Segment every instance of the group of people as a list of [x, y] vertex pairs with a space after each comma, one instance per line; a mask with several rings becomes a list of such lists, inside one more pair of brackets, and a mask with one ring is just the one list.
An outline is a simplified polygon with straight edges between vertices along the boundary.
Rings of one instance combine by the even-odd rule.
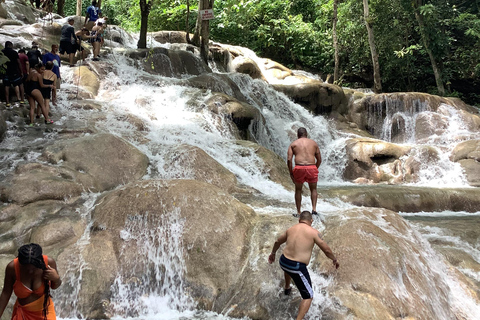
[[34, 126], [34, 121], [43, 115], [46, 124], [52, 124], [53, 120], [49, 119], [50, 105], [51, 100], [56, 106], [57, 91], [60, 87], [60, 70], [61, 62], [59, 54], [68, 54], [69, 66], [74, 66], [73, 60], [77, 51], [82, 52], [82, 60], [84, 61], [86, 52], [81, 44], [83, 40], [88, 40], [93, 46], [93, 61], [98, 61], [100, 50], [104, 41], [103, 36], [106, 25], [101, 12], [95, 0], [88, 6], [83, 28], [75, 32], [73, 25], [75, 21], [73, 17], [68, 18], [67, 23], [61, 28], [60, 46], [53, 44], [50, 51], [42, 55], [36, 42], [32, 42], [32, 48], [26, 52], [23, 48], [18, 51], [13, 49], [13, 42], [7, 41], [4, 48], [2, 52], [8, 59], [3, 80], [5, 91], [6, 107], [10, 109], [10, 89], [13, 85], [18, 102], [23, 105], [29, 104], [30, 110], [30, 126]]
[[56, 104], [56, 97], [57, 83], [60, 76], [59, 70], [60, 62], [60, 57], [55, 53], [58, 49], [57, 45], [52, 45], [52, 52], [44, 55], [42, 55], [38, 49], [38, 44], [32, 41], [32, 48], [26, 53], [24, 49], [20, 49], [18, 52], [13, 49], [13, 42], [7, 41], [2, 52], [9, 60], [6, 64], [6, 71], [3, 77], [3, 83], [5, 90], [6, 108], [11, 107], [10, 98], [10, 87], [13, 86], [18, 100], [21, 105], [26, 105], [25, 96], [26, 96], [30, 109], [30, 126], [34, 126], [34, 117], [39, 118], [42, 113], [46, 124], [51, 124], [54, 122], [49, 117], [50, 105], [50, 99]]
[[104, 42], [104, 32], [106, 27], [105, 18], [103, 18], [102, 13], [95, 0], [93, 0], [91, 6], [88, 7], [84, 22], [84, 26], [79, 30], [75, 32], [73, 25], [75, 21], [73, 17], [68, 18], [67, 23], [61, 28], [60, 49], [60, 54], [67, 54], [69, 57], [70, 68], [74, 66], [73, 60], [77, 51], [81, 52], [83, 62], [85, 59], [85, 51], [81, 44], [84, 39], [91, 43], [93, 51], [93, 61], [98, 61], [101, 47]]

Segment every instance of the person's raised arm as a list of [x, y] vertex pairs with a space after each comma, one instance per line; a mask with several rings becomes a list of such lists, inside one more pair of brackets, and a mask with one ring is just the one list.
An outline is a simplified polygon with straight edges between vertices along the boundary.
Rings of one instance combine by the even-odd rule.
[[5, 274], [4, 283], [2, 291], [0, 295], [0, 317], [2, 316], [10, 298], [13, 290], [13, 286], [15, 281], [15, 270], [14, 263], [12, 260], [7, 266], [5, 270]]
[[318, 168], [322, 162], [322, 159], [319, 147], [318, 148], [318, 143], [316, 146], [315, 156], [316, 160], [316, 167]]
[[47, 268], [44, 272], [43, 276], [44, 280], [46, 280], [50, 281], [51, 285], [50, 285], [52, 289], [56, 289], [62, 284], [62, 280], [61, 280], [57, 270], [57, 266], [55, 261], [54, 259], [49, 257], [48, 260], [48, 264]]
[[336, 258], [331, 249], [325, 241], [321, 238], [321, 233], [316, 230], [315, 229], [316, 235], [314, 236], [314, 240], [315, 242], [328, 258], [330, 258], [333, 262], [334, 265], [338, 270], [339, 264]]
[[271, 253], [268, 258], [268, 261], [270, 264], [274, 262], [275, 260], [275, 256], [276, 252], [282, 244], [286, 242], [287, 238], [287, 234], [285, 231], [283, 234], [279, 236], [275, 242]]
[[294, 182], [293, 170], [293, 162], [292, 164], [293, 158], [293, 151], [292, 144], [289, 145], [287, 152], [287, 165], [290, 175], [291, 178], [294, 183], [295, 181]]

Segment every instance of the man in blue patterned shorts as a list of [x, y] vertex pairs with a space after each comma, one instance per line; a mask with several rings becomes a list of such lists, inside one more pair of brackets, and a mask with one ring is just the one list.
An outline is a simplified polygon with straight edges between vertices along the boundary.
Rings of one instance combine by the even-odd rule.
[[299, 223], [291, 227], [276, 240], [271, 253], [267, 259], [270, 264], [275, 261], [275, 255], [281, 244], [287, 242], [279, 261], [280, 266], [284, 272], [285, 280], [284, 294], [289, 295], [291, 291], [290, 283], [292, 279], [300, 292], [303, 299], [300, 305], [296, 320], [302, 320], [309, 309], [313, 298], [313, 290], [307, 266], [311, 258], [313, 248], [315, 244], [323, 251], [326, 256], [332, 260], [335, 267], [338, 268], [339, 264], [332, 251], [325, 241], [322, 240], [320, 232], [310, 226], [313, 221], [312, 214], [308, 211], [302, 211], [299, 218]]

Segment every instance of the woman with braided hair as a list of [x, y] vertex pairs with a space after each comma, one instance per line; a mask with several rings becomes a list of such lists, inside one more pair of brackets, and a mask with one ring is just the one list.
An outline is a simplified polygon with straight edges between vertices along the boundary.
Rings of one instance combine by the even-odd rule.
[[18, 249], [18, 257], [8, 264], [5, 271], [5, 277], [3, 289], [0, 296], [0, 317], [2, 316], [13, 291], [17, 297], [17, 299], [13, 308], [12, 320], [55, 320], [56, 318], [53, 302], [50, 295], [50, 289], [57, 289], [61, 284], [61, 280], [58, 274], [55, 260], [42, 254], [42, 249], [40, 245], [32, 243], [23, 246]]

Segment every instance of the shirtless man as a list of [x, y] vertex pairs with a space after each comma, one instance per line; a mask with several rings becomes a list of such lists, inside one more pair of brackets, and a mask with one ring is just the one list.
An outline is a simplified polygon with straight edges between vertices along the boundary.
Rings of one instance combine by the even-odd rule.
[[[319, 148], [316, 142], [308, 138], [307, 130], [302, 127], [298, 129], [297, 135], [298, 139], [291, 143], [287, 152], [287, 164], [291, 178], [295, 185], [295, 200], [297, 212], [294, 216], [297, 217], [300, 215], [301, 207], [303, 182], [308, 182], [311, 195], [312, 209], [312, 214], [317, 214], [316, 207], [318, 194], [317, 193], [318, 169], [322, 161]], [[295, 155], [295, 168], [292, 167], [292, 159]]]
[[296, 320], [302, 320], [309, 309], [313, 298], [313, 291], [311, 282], [307, 267], [309, 263], [315, 243], [323, 251], [325, 255], [333, 261], [334, 266], [338, 269], [339, 264], [332, 251], [325, 241], [321, 240], [321, 234], [315, 229], [311, 227], [313, 221], [312, 214], [308, 211], [304, 211], [300, 214], [299, 223], [291, 227], [276, 240], [271, 253], [267, 259], [270, 264], [275, 261], [275, 255], [281, 244], [287, 242], [279, 261], [280, 267], [284, 270], [285, 282], [284, 293], [288, 296], [291, 292], [290, 282], [292, 278], [300, 293], [303, 299], [300, 305]]

